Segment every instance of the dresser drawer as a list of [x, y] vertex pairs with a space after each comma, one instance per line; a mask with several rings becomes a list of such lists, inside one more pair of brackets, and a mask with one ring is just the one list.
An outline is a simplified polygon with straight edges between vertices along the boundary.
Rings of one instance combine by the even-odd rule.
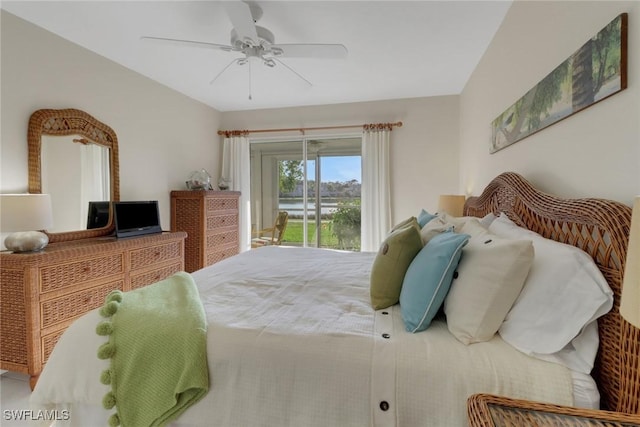
[[131, 251], [131, 270], [139, 270], [154, 264], [161, 263], [165, 261], [176, 260], [182, 260], [183, 256], [182, 247], [182, 241], [173, 241], [165, 244], [143, 248]]
[[238, 218], [237, 214], [231, 214], [229, 215], [222, 215], [210, 216], [206, 218], [206, 229], [208, 231], [223, 227], [236, 226], [238, 225]]
[[228, 246], [231, 244], [238, 244], [239, 240], [239, 234], [237, 229], [232, 230], [219, 233], [208, 233], [206, 240], [206, 245], [207, 251], [213, 250], [217, 250], [218, 247], [224, 246]]
[[[41, 339], [41, 349], [42, 361], [43, 365], [45, 364], [54, 348], [60, 337], [64, 333], [64, 329], [60, 330], [44, 336]], [[91, 358], [91, 355], [86, 356]]]
[[0, 336], [3, 338], [0, 346], [0, 355], [3, 361], [20, 364], [27, 364], [27, 351], [24, 341], [27, 334], [27, 325], [25, 319], [27, 311], [27, 305], [25, 299], [25, 291], [24, 287], [25, 273], [25, 269], [8, 269], [3, 264], [0, 273]]
[[206, 209], [207, 213], [219, 211], [232, 210], [238, 210], [238, 197], [223, 197], [219, 198], [206, 198]]
[[219, 248], [215, 251], [210, 252], [206, 254], [206, 265], [210, 265], [232, 256], [239, 253], [239, 249], [236, 244], [225, 248]]
[[141, 274], [131, 275], [130, 282], [130, 289], [132, 290], [146, 286], [164, 279], [182, 270], [182, 262], [176, 262], [176, 263], [149, 271]]
[[105, 298], [112, 290], [117, 289], [123, 290], [124, 281], [118, 280], [90, 288], [80, 290], [76, 292], [41, 302], [40, 306], [41, 324], [43, 329], [50, 327], [57, 324], [77, 317], [87, 312], [104, 304]]
[[70, 287], [94, 280], [99, 279], [113, 275], [122, 274], [124, 271], [124, 262], [122, 253], [117, 253], [112, 255], [100, 256], [75, 262], [63, 263], [40, 268], [39, 271], [40, 291], [43, 293]]

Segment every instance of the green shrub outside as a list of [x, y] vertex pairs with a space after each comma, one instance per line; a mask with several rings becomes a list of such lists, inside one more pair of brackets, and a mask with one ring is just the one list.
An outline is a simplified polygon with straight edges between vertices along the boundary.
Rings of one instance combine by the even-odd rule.
[[[325, 248], [342, 249], [360, 251], [360, 233], [361, 225], [360, 200], [358, 199], [353, 201], [341, 202], [338, 208], [325, 218], [321, 218], [321, 247]], [[283, 239], [283, 245], [289, 245], [302, 246], [303, 242], [303, 219], [290, 218]], [[307, 229], [307, 240], [310, 246], [315, 246], [316, 236], [316, 226], [314, 221], [309, 221]]]

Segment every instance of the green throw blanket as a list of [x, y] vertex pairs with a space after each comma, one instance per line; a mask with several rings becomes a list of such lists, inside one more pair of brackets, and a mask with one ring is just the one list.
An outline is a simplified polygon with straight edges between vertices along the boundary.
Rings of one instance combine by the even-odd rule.
[[104, 396], [103, 405], [106, 409], [116, 408], [116, 413], [110, 417], [109, 424], [114, 427], [118, 425], [126, 427], [161, 426], [174, 419], [205, 395], [209, 388], [206, 346], [206, 322], [204, 310], [194, 281], [188, 273], [182, 272], [149, 286], [124, 293], [118, 290], [111, 291], [99, 313], [107, 319], [100, 322], [95, 330], [98, 334], [108, 336], [109, 340], [98, 349], [98, 358], [110, 360], [110, 368], [101, 374], [101, 382], [111, 386], [111, 391]]

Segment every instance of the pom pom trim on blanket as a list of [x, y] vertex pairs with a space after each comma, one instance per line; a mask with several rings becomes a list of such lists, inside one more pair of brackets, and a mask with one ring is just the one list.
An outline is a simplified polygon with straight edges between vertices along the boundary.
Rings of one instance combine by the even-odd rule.
[[103, 397], [102, 404], [105, 409], [116, 409], [107, 422], [112, 427], [129, 427], [160, 426], [176, 418], [190, 406], [199, 400], [208, 392], [209, 384], [206, 348], [206, 317], [195, 283], [188, 273], [180, 272], [169, 278], [148, 286], [127, 292], [115, 290], [108, 294], [99, 312], [105, 319], [99, 322], [95, 330], [96, 334], [107, 337], [107, 341], [98, 347], [97, 356], [103, 360], [110, 359], [110, 367], [100, 373], [100, 383], [110, 386], [111, 390]]

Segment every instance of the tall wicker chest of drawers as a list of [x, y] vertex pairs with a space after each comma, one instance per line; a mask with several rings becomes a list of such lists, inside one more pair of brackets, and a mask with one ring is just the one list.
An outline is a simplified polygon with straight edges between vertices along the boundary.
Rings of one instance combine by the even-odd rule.
[[154, 283], [184, 269], [184, 247], [185, 233], [160, 233], [141, 237], [122, 239], [107, 237], [77, 240], [50, 244], [42, 252], [17, 254], [9, 252], [0, 252], [0, 335], [0, 369], [30, 374], [33, 387], [54, 346], [66, 328], [81, 315], [103, 304], [105, 296], [113, 289], [128, 291]]
[[185, 244], [185, 271], [192, 272], [239, 253], [239, 201], [240, 193], [233, 191], [214, 191], [195, 190], [191, 191], [171, 191], [171, 231], [187, 231], [187, 238]]

